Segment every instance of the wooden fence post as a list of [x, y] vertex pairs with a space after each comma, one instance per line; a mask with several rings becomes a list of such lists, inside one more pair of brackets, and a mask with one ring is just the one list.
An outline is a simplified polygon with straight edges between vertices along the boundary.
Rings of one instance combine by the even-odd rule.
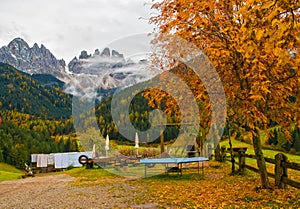
[[208, 149], [207, 147], [208, 151], [208, 157], [210, 161], [212, 158], [212, 150], [213, 150], [211, 145], [209, 144], [207, 145]]
[[283, 189], [287, 187], [287, 185], [283, 182], [283, 178], [286, 177], [288, 177], [287, 168], [283, 166], [283, 163], [288, 161], [288, 157], [281, 153], [279, 153], [275, 155], [275, 184], [277, 188]]
[[220, 144], [217, 144], [216, 148], [215, 149], [215, 160], [221, 162], [221, 151]]
[[244, 149], [240, 149], [239, 151], [238, 149], [238, 157], [239, 161], [238, 162], [239, 166], [239, 170], [240, 174], [244, 174], [245, 166], [245, 151]]
[[225, 162], [226, 160], [226, 148], [223, 144], [223, 146], [221, 146], [221, 162]]

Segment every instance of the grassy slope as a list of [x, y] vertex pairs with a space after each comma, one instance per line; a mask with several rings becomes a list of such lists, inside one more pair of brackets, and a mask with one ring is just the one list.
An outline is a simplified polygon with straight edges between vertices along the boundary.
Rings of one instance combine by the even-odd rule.
[[[255, 154], [254, 153], [253, 145], [242, 142], [232, 139], [233, 147], [248, 147], [247, 152], [247, 153], [251, 154]], [[265, 157], [274, 158], [277, 153], [280, 153], [280, 151], [271, 150], [265, 149], [263, 149], [263, 153]], [[294, 155], [286, 153], [283, 153], [288, 157], [289, 161], [300, 163], [300, 156], [298, 155]], [[220, 146], [225, 145], [227, 147], [229, 147], [228, 140], [224, 141], [223, 140], [220, 144]]]
[[[245, 153], [254, 154], [254, 152], [253, 145], [241, 142], [233, 139], [232, 141], [233, 145], [233, 147], [248, 147], [247, 152]], [[290, 178], [299, 182], [300, 182], [300, 171], [292, 170], [293, 169], [288, 169], [288, 174], [289, 178]], [[271, 150], [265, 149], [263, 149], [263, 153], [265, 157], [269, 157], [270, 158], [275, 159], [275, 155], [278, 153], [280, 153], [280, 151]], [[293, 162], [300, 163], [300, 156], [298, 155], [294, 155], [286, 153], [284, 153], [288, 158], [289, 161]], [[257, 163], [255, 159], [246, 158], [246, 164], [257, 168]], [[268, 172], [273, 173], [274, 173], [274, 165], [270, 163], [266, 163], [267, 168]], [[220, 143], [221, 146], [224, 145], [227, 147], [229, 147], [228, 140], [227, 140]], [[239, 166], [236, 166], [236, 170], [238, 167]], [[227, 163], [229, 164], [230, 162], [228, 161]], [[238, 161], [237, 157], [236, 160], [237, 161]]]
[[10, 165], [4, 163], [0, 163], [0, 181], [11, 180], [17, 179], [21, 178], [22, 174], [24, 174], [23, 172]]

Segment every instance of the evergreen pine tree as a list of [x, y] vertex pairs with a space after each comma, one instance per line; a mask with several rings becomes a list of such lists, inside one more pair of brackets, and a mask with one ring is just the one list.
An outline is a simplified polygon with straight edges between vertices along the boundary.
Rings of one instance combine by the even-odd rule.
[[64, 152], [71, 152], [72, 150], [72, 146], [70, 137], [68, 137], [64, 146]]

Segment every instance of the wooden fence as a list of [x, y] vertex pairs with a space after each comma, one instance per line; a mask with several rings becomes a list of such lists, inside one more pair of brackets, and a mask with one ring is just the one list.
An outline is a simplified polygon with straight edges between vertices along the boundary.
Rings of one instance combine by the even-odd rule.
[[[281, 153], [279, 153], [275, 155], [275, 159], [264, 157], [265, 161], [268, 163], [275, 164], [274, 173], [272, 173], [268, 172], [268, 176], [275, 179], [275, 185], [279, 188], [286, 188], [288, 184], [289, 185], [296, 188], [300, 189], [300, 182], [298, 182], [294, 180], [288, 178], [288, 169], [290, 169], [300, 171], [300, 164], [298, 163], [289, 162], [287, 156]], [[234, 152], [234, 156], [238, 156], [238, 162], [233, 162], [238, 165], [238, 169], [241, 174], [243, 174], [245, 170], [246, 169], [259, 173], [259, 170], [256, 168], [246, 164], [246, 160], [244, 159], [249, 158], [256, 159], [256, 156], [251, 154], [247, 154], [245, 153], [245, 149], [241, 149], [237, 151], [239, 152]]]

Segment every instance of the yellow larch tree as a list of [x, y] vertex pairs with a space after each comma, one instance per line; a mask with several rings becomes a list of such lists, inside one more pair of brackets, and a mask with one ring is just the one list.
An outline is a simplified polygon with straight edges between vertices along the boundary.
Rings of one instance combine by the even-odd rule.
[[[175, 35], [196, 45], [212, 62], [222, 81], [226, 94], [228, 117], [232, 123], [243, 128], [251, 134], [263, 188], [270, 188], [259, 135], [260, 130], [266, 130], [270, 122], [275, 122], [284, 128], [289, 126], [299, 114], [299, 105], [289, 100], [299, 92], [300, 44], [300, 0], [278, 0], [167, 0], [157, 1], [153, 0], [152, 9], [156, 11], [149, 22], [155, 24], [158, 35], [153, 42], [155, 43], [167, 35]], [[203, 87], [199, 84], [198, 91], [194, 89], [197, 99], [204, 100], [209, 98], [204, 95], [208, 92], [202, 91]], [[172, 44], [168, 44], [164, 40], [163, 48], [166, 53], [164, 57], [172, 53]]]

